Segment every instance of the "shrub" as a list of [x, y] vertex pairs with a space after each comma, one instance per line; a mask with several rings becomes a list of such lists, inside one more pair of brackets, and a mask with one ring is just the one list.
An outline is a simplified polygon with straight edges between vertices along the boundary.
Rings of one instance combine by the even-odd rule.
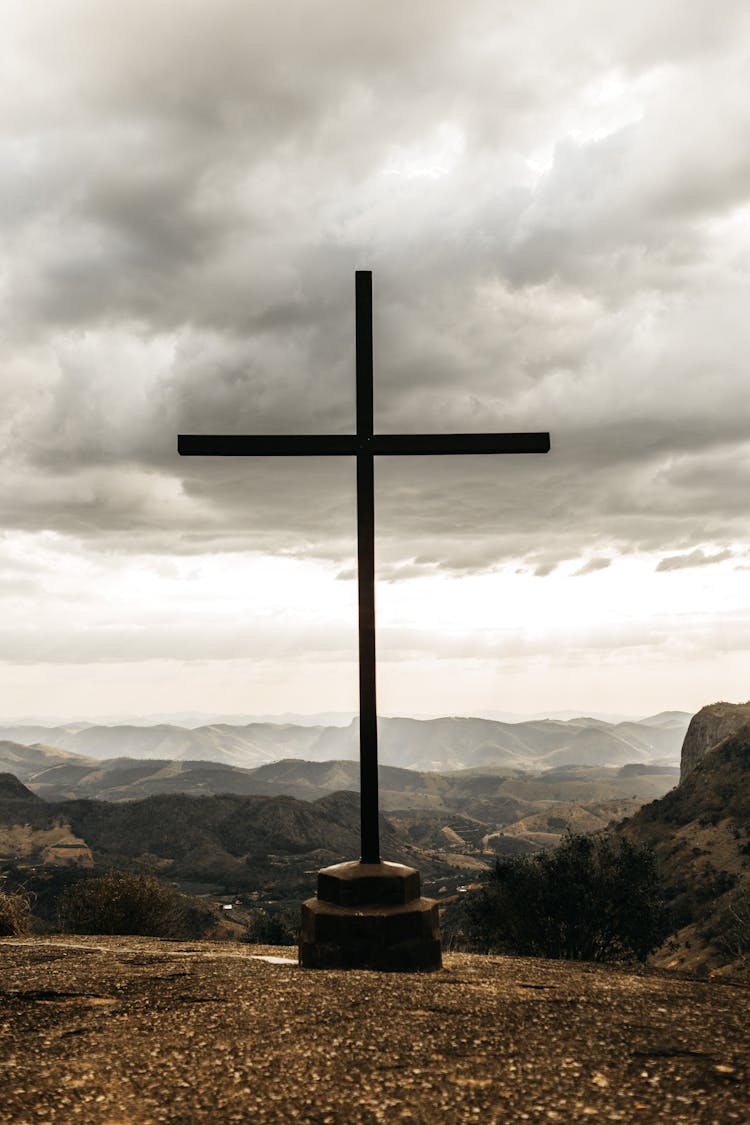
[[195, 933], [196, 924], [205, 932], [205, 918], [200, 920], [193, 916], [196, 912], [180, 894], [153, 876], [113, 870], [103, 876], [87, 878], [65, 888], [59, 899], [57, 913], [58, 926], [65, 932], [84, 934], [120, 934], [150, 936], [168, 938], [188, 938], [201, 936]]
[[750, 891], [744, 886], [731, 895], [729, 901], [718, 919], [715, 942], [724, 954], [736, 963], [737, 970], [750, 975]]
[[298, 911], [284, 910], [273, 912], [260, 908], [253, 911], [250, 916], [247, 934], [245, 940], [251, 944], [288, 946], [298, 944], [299, 938], [299, 915]]
[[0, 936], [13, 936], [25, 934], [30, 931], [31, 909], [31, 899], [28, 893], [21, 889], [11, 891], [5, 890], [5, 877], [0, 875]]
[[540, 852], [526, 857], [499, 857], [480, 891], [466, 897], [467, 935], [474, 948], [545, 957], [603, 961], [634, 957], [644, 959], [667, 935], [666, 917], [652, 849], [634, 845], [623, 839], [567, 834], [557, 850]]

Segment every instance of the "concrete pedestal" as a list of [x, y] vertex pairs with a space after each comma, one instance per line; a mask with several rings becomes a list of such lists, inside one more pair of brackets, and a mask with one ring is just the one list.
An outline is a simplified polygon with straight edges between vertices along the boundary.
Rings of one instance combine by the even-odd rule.
[[392, 971], [434, 970], [441, 967], [441, 955], [438, 906], [434, 900], [421, 897], [420, 877], [415, 869], [403, 865], [390, 863], [365, 864], [355, 861], [325, 868], [318, 873], [318, 896], [304, 903], [302, 909], [302, 931], [299, 949], [299, 964], [305, 968], [361, 968]]

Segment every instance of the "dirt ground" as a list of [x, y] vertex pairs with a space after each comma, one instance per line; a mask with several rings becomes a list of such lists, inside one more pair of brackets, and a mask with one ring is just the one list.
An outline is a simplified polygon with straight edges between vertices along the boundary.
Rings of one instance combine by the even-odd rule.
[[590, 1122], [746, 1123], [750, 1120], [748, 988], [735, 983], [542, 960], [447, 954], [443, 971], [426, 975], [299, 970], [295, 950], [222, 943], [176, 943], [136, 937], [0, 939], [0, 1122], [152, 1125], [158, 1122], [347, 1125], [381, 1122], [443, 1123]]

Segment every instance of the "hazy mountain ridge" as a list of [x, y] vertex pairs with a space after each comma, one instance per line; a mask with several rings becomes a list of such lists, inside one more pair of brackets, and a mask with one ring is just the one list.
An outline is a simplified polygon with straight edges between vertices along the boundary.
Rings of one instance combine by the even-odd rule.
[[[686, 713], [664, 713], [649, 720], [611, 724], [587, 717], [565, 721], [553, 719], [506, 723], [488, 719], [447, 717], [437, 719], [381, 718], [379, 722], [379, 756], [382, 764], [424, 771], [451, 770], [487, 766], [529, 770], [567, 764], [621, 765], [630, 762], [677, 761], [690, 716]], [[73, 724], [57, 727], [29, 726], [0, 726], [0, 739], [23, 745], [48, 746], [102, 760], [120, 758], [216, 762], [248, 769], [288, 758], [303, 758], [310, 761], [356, 760], [358, 756], [358, 724], [356, 720], [347, 726], [299, 726], [292, 724], [255, 723], [238, 726], [216, 724], [192, 729], [166, 724], [150, 726], [111, 726]]]
[[[31, 746], [0, 742], [0, 769], [15, 775], [48, 801], [84, 798], [113, 801], [132, 800], [163, 793], [181, 793], [185, 795], [286, 795], [312, 801], [338, 790], [359, 790], [359, 766], [352, 760], [313, 762], [302, 759], [286, 759], [249, 770], [216, 762], [121, 758], [99, 760], [47, 747]], [[495, 766], [451, 771], [417, 771], [389, 765], [380, 765], [380, 796], [382, 809], [434, 809], [471, 812], [500, 824], [507, 822], [506, 810], [544, 800], [584, 801], [635, 798], [647, 801], [666, 792], [677, 781], [677, 767], [632, 763], [625, 766], [561, 766], [544, 770], [520, 771]]]

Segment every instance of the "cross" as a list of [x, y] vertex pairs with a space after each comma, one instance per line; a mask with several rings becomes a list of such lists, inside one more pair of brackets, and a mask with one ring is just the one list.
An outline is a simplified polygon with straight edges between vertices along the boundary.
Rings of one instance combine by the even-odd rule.
[[352, 435], [178, 435], [178, 454], [192, 456], [356, 456], [357, 486], [360, 755], [361, 863], [380, 863], [378, 803], [375, 616], [374, 527], [374, 456], [548, 453], [550, 446], [549, 433], [393, 434], [375, 434], [373, 430], [373, 379], [372, 272], [356, 271], [355, 278], [356, 370], [356, 433]]

